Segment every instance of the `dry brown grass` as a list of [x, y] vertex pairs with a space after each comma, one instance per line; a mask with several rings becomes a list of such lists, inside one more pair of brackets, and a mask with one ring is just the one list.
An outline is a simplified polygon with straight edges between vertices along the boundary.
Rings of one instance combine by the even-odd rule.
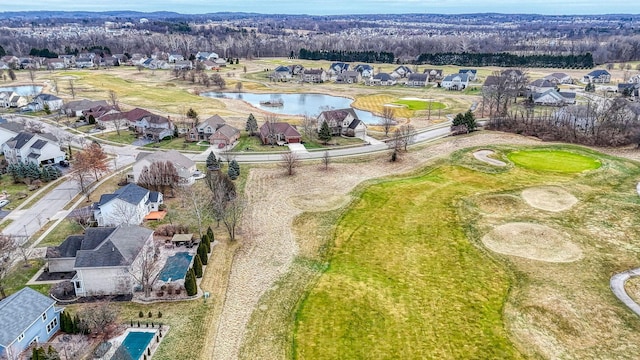
[[581, 258], [582, 252], [580, 248], [575, 244], [571, 242], [568, 235], [561, 232], [550, 227], [538, 224], [528, 223], [508, 223], [497, 227], [487, 234], [482, 237], [483, 244], [493, 251], [501, 254], [520, 257], [534, 260], [550, 262], [572, 262]]

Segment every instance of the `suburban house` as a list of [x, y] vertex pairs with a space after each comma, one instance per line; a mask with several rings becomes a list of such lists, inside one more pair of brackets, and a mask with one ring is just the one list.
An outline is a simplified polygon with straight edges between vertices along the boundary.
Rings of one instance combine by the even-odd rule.
[[225, 124], [217, 128], [216, 132], [209, 137], [209, 143], [215, 145], [230, 145], [235, 143], [240, 137], [240, 130], [229, 125]]
[[44, 137], [46, 135], [38, 135], [26, 132], [20, 132], [15, 136], [6, 141], [2, 146], [2, 150], [5, 156], [6, 161], [10, 164], [14, 164], [19, 162], [26, 163], [32, 163], [39, 165], [58, 163], [66, 158], [66, 153], [60, 149], [60, 145]]
[[326, 81], [327, 79], [327, 73], [322, 69], [304, 69], [302, 75], [302, 80], [303, 82], [314, 83], [322, 83]]
[[172, 163], [176, 169], [179, 177], [179, 183], [183, 185], [191, 185], [194, 181], [193, 175], [196, 171], [196, 165], [194, 161], [188, 158], [181, 153], [175, 150], [171, 150], [167, 151], [159, 151], [151, 153], [145, 153], [143, 152], [138, 155], [132, 169], [132, 173], [128, 174], [128, 182], [137, 182], [141, 174], [145, 167], [149, 168], [153, 162], [164, 162], [168, 161]]
[[373, 76], [374, 74], [374, 70], [373, 66], [366, 64], [360, 64], [356, 66], [355, 66], [354, 70], [359, 72], [361, 74], [362, 78], [369, 78]]
[[11, 99], [18, 94], [12, 91], [3, 91], [1, 92], [0, 93], [0, 107], [5, 108], [9, 108], [11, 104]]
[[83, 99], [84, 100], [78, 100], [69, 102], [63, 106], [63, 110], [67, 116], [73, 116], [78, 117], [83, 115], [83, 111], [85, 111], [97, 106], [108, 106], [107, 102], [104, 100], [95, 101]]
[[125, 112], [121, 112], [114, 108], [104, 113], [95, 119], [98, 126], [105, 129], [122, 129], [127, 128], [131, 126], [137, 121], [148, 115], [153, 115], [149, 111], [139, 108], [135, 108], [129, 111]]
[[95, 220], [99, 226], [117, 226], [122, 224], [133, 225], [137, 225], [141, 224], [145, 216], [152, 211], [158, 211], [158, 207], [163, 201], [163, 195], [158, 192], [152, 192], [135, 184], [129, 184], [118, 189], [111, 194], [105, 194], [101, 195], [100, 200], [93, 204], [93, 212]]
[[326, 122], [330, 129], [332, 136], [341, 136], [341, 135], [353, 137], [364, 137], [366, 133], [366, 125], [358, 119], [354, 109], [350, 108], [343, 109], [324, 111], [320, 113], [317, 119], [317, 130], [319, 132], [323, 123]]
[[76, 68], [93, 68], [94, 66], [93, 58], [87, 57], [80, 57], [76, 58], [75, 63]]
[[557, 72], [546, 76], [543, 79], [550, 81], [556, 84], [556, 85], [561, 84], [571, 84], [573, 83], [573, 79], [568, 75], [565, 73]]
[[135, 128], [136, 133], [143, 135], [146, 138], [150, 140], [159, 141], [165, 138], [174, 136], [174, 126], [170, 119], [154, 114], [150, 114], [144, 116], [131, 125]]
[[545, 79], [539, 79], [532, 82], [528, 85], [528, 89], [533, 93], [542, 93], [548, 90], [554, 90], [556, 87], [556, 83], [550, 81]]
[[359, 83], [361, 79], [361, 75], [358, 71], [348, 70], [344, 71], [336, 76], [336, 83], [351, 84], [355, 84]]
[[217, 129], [226, 123], [224, 119], [218, 115], [215, 115], [208, 118], [189, 130], [186, 139], [188, 141], [194, 142], [197, 141], [207, 141], [211, 135], [215, 133]]
[[287, 81], [291, 79], [292, 79], [292, 73], [291, 69], [287, 66], [279, 66], [277, 67], [276, 67], [272, 75], [272, 79], [279, 81]]
[[632, 97], [633, 98], [637, 98], [639, 97], [640, 89], [640, 83], [619, 83], [617, 91], [624, 96]]
[[405, 78], [409, 76], [409, 74], [413, 73], [413, 72], [409, 67], [404, 65], [401, 65], [392, 71], [390, 75], [395, 79], [401, 78]]
[[[80, 297], [108, 295], [127, 295], [132, 294], [137, 284], [132, 275], [139, 266], [141, 259], [140, 255], [145, 247], [153, 242], [153, 230], [134, 225], [123, 225], [118, 227], [96, 228], [87, 228], [84, 235], [68, 237], [60, 246], [47, 249], [46, 258], [50, 269], [73, 271], [77, 272], [72, 279], [76, 295]], [[73, 268], [68, 267], [73, 262]]]
[[335, 62], [334, 64], [333, 62], [329, 68], [329, 73], [332, 75], [337, 75], [349, 70], [349, 64], [342, 62]]
[[119, 113], [120, 111], [118, 107], [110, 105], [103, 105], [101, 104], [82, 111], [82, 115], [88, 120], [91, 116], [96, 120], [104, 115], [108, 114]]
[[69, 68], [75, 65], [75, 59], [76, 59], [75, 55], [72, 55], [63, 54], [58, 56], [58, 58], [62, 60], [64, 62], [64, 66], [65, 68]]
[[190, 70], [193, 68], [193, 64], [191, 61], [187, 60], [179, 60], [181, 61], [176, 61], [173, 63], [172, 64], [170, 68], [174, 69], [183, 70]]
[[553, 89], [548, 89], [542, 92], [537, 92], [532, 94], [533, 103], [537, 105], [554, 106], [562, 106], [571, 104], [575, 104], [576, 100], [576, 94], [573, 92], [560, 92]]
[[468, 81], [476, 81], [477, 79], [477, 70], [475, 69], [460, 69], [458, 74], [466, 74], [468, 77]]
[[396, 80], [390, 75], [386, 73], [379, 73], [370, 78], [369, 81], [369, 85], [374, 86], [392, 86], [396, 84]]
[[218, 58], [219, 56], [217, 53], [213, 52], [198, 52], [195, 56], [198, 61], [214, 60]]
[[18, 122], [9, 122], [5, 119], [1, 119], [4, 121], [0, 125], [0, 147], [4, 145], [8, 141], [16, 136], [21, 132], [25, 132], [25, 126]]
[[50, 58], [45, 60], [45, 62], [47, 69], [54, 70], [59, 70], [64, 69], [67, 67], [64, 60], [59, 58]]
[[469, 78], [467, 73], [460, 73], [456, 74], [447, 75], [442, 81], [441, 86], [448, 90], [455, 90], [460, 91], [464, 89], [468, 86], [469, 82]]
[[584, 76], [582, 82], [585, 83], [609, 83], [611, 79], [611, 76], [609, 72], [605, 70], [599, 69], [595, 70]]
[[19, 95], [15, 94], [10, 98], [8, 102], [10, 108], [20, 108], [28, 104], [28, 101], [26, 97]]
[[27, 286], [0, 301], [0, 359], [18, 359], [20, 354], [33, 344], [39, 344], [46, 343], [60, 328], [60, 314], [63, 309], [54, 307], [57, 302]]
[[424, 69], [423, 73], [428, 75], [428, 82], [436, 82], [440, 81], [444, 78], [443, 71], [442, 69]]
[[417, 73], [413, 73], [409, 75], [408, 80], [406, 84], [408, 86], [419, 87], [423, 87], [427, 85], [428, 83], [429, 75], [424, 73], [423, 74]]
[[276, 123], [266, 122], [259, 128], [259, 132], [261, 140], [264, 145], [274, 144], [283, 145], [287, 143], [301, 143], [301, 134], [297, 131], [295, 127], [285, 122], [274, 122]]
[[63, 107], [64, 103], [62, 99], [58, 97], [51, 94], [39, 94], [34, 98], [34, 102], [38, 103], [43, 110], [46, 104], [50, 111], [55, 111], [60, 109]]
[[168, 61], [171, 63], [175, 63], [179, 61], [184, 61], [185, 59], [183, 55], [182, 54], [174, 53], [170, 53], [168, 57]]

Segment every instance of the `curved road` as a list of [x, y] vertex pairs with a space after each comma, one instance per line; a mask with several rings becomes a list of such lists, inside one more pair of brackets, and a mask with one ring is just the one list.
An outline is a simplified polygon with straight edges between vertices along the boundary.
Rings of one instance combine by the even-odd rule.
[[[5, 234], [11, 234], [24, 241], [37, 232], [49, 221], [66, 216], [68, 212], [63, 210], [69, 201], [80, 193], [79, 185], [71, 178], [49, 191], [45, 196], [28, 209], [17, 208], [5, 217], [13, 221], [1, 232]], [[124, 146], [102, 145], [106, 152], [116, 156], [110, 165], [111, 169], [120, 169], [132, 164], [141, 150], [133, 145]], [[370, 153], [388, 150], [388, 144], [369, 138], [370, 145], [342, 149], [328, 150], [331, 157], [355, 156]], [[32, 121], [40, 121], [44, 126], [45, 131], [53, 134], [77, 147], [82, 147], [90, 136], [76, 134], [32, 117], [25, 117]], [[414, 143], [425, 142], [449, 136], [449, 123], [444, 123], [429, 128], [416, 134]], [[233, 157], [236, 161], [244, 163], [277, 162], [283, 160], [280, 153], [263, 154], [243, 153], [233, 153]], [[324, 155], [324, 151], [309, 152], [305, 150], [295, 151], [301, 160], [321, 159]], [[214, 151], [220, 157], [219, 149], [212, 147], [199, 154], [185, 155], [195, 161], [204, 162], [210, 151]], [[21, 121], [21, 116], [14, 116], [11, 121]]]
[[633, 300], [627, 293], [625, 289], [624, 284], [632, 277], [636, 276], [640, 276], [640, 268], [630, 270], [616, 274], [610, 279], [610, 287], [614, 294], [619, 299], [631, 310], [635, 313], [640, 316], [640, 305]]

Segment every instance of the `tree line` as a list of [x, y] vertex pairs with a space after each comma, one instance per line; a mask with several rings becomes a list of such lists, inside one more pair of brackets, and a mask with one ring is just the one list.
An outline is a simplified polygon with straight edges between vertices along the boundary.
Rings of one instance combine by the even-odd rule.
[[424, 53], [419, 55], [416, 62], [419, 64], [444, 65], [451, 65], [481, 67], [486, 66], [515, 67], [542, 67], [565, 68], [592, 68], [594, 64], [592, 53], [587, 53], [580, 55], [518, 55], [507, 53], [449, 53]]
[[[359, 51], [329, 50], [310, 50], [303, 48], [301, 48], [298, 53], [298, 58], [310, 60], [327, 60], [332, 61], [355, 62], [382, 63], [393, 63], [395, 58], [392, 52]], [[290, 54], [293, 55], [293, 50]]]

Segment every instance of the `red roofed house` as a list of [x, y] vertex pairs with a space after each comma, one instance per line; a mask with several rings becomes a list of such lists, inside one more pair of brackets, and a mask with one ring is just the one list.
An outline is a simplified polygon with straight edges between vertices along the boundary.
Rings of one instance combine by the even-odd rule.
[[268, 144], [275, 145], [273, 144], [283, 145], [287, 143], [301, 143], [301, 134], [296, 129], [296, 128], [289, 124], [284, 122], [278, 122], [274, 123], [266, 122], [259, 129], [261, 139], [263, 144], [268, 145]]

